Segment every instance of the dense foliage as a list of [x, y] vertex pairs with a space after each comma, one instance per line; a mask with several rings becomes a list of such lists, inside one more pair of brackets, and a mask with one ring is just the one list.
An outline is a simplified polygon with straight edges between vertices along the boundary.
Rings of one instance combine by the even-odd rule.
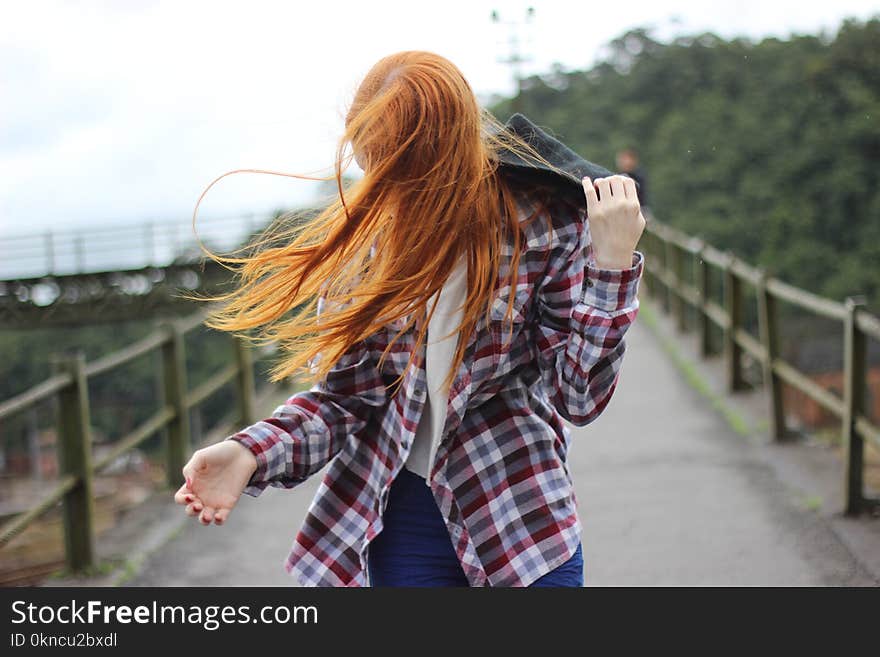
[[755, 43], [742, 39], [725, 40], [711, 34], [677, 38], [673, 43], [659, 43], [644, 29], [633, 29], [610, 43], [606, 59], [588, 71], [555, 72], [523, 81], [520, 97], [491, 106], [501, 118], [520, 110], [588, 158], [615, 170], [615, 153], [628, 145], [636, 145], [648, 175], [649, 203], [656, 217], [734, 253], [795, 285], [837, 300], [863, 293], [875, 311], [880, 301], [880, 64], [880, 19], [863, 22], [847, 20], [834, 36], [794, 36], [787, 40], [771, 38]]

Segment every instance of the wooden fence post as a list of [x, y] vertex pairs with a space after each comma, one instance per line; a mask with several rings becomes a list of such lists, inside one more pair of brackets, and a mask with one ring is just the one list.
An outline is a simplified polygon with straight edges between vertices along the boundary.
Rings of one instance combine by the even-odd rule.
[[773, 362], [778, 355], [778, 328], [775, 298], [768, 292], [766, 283], [768, 276], [766, 270], [761, 268], [756, 288], [758, 305], [758, 314], [760, 338], [763, 348], [763, 379], [766, 389], [770, 406], [770, 435], [773, 440], [782, 440], [786, 434], [782, 390], [782, 380], [773, 370]]
[[79, 482], [64, 496], [62, 507], [66, 561], [70, 570], [75, 572], [93, 565], [95, 560], [94, 537], [94, 492], [92, 463], [90, 413], [87, 380], [85, 373], [85, 359], [82, 351], [53, 362], [54, 371], [68, 373], [72, 378], [72, 385], [65, 386], [59, 393], [60, 420], [58, 442], [59, 469], [62, 475], [73, 475]]
[[678, 316], [678, 309], [682, 301], [680, 297], [676, 294], [678, 285], [678, 272], [676, 252], [676, 246], [667, 234], [667, 240], [665, 243], [665, 270], [667, 283], [666, 290], [667, 296], [666, 311]]
[[239, 400], [240, 422], [249, 425], [256, 421], [255, 400], [255, 387], [253, 371], [253, 356], [249, 346], [245, 340], [233, 337], [235, 351], [238, 370], [236, 381]]
[[683, 288], [686, 283], [684, 273], [685, 258], [690, 253], [680, 246], [676, 245], [674, 262], [677, 293], [677, 304], [676, 308], [677, 320], [677, 328], [680, 333], [689, 330], [689, 324], [687, 316], [688, 304], [683, 295]]
[[699, 303], [697, 311], [698, 328], [700, 336], [700, 352], [702, 357], [707, 357], [713, 353], [711, 341], [711, 323], [707, 311], [710, 294], [710, 276], [709, 265], [704, 258], [707, 245], [701, 239], [699, 251], [697, 253], [697, 284], [699, 296]]
[[651, 292], [651, 296], [654, 300], [659, 302], [662, 294], [662, 282], [657, 275], [662, 274], [662, 253], [661, 255], [662, 242], [658, 234], [653, 232], [650, 239], [651, 248], [650, 253], [652, 261], [646, 264], [646, 271], [650, 271]]
[[724, 300], [724, 305], [728, 322], [726, 327], [724, 327], [723, 348], [726, 364], [727, 382], [727, 388], [730, 393], [746, 388], [742, 373], [742, 348], [736, 340], [736, 331], [743, 326], [743, 298], [741, 281], [733, 269], [734, 255], [728, 251], [726, 261], [722, 267]]
[[672, 259], [671, 255], [673, 246], [669, 240], [668, 234], [664, 231], [662, 236], [663, 266], [662, 265], [664, 294], [663, 295], [663, 309], [666, 314], [671, 313], [672, 299], [672, 286], [671, 282], [672, 270], [671, 264]]
[[177, 488], [183, 483], [182, 470], [189, 458], [191, 449], [190, 438], [189, 408], [186, 402], [187, 388], [184, 335], [176, 323], [170, 322], [163, 325], [169, 332], [169, 336], [162, 346], [163, 376], [166, 402], [174, 408], [175, 416], [168, 425], [167, 460], [167, 480], [170, 487]]
[[643, 282], [640, 291], [645, 291], [647, 295], [653, 298], [655, 295], [653, 288], [655, 283], [652, 280], [652, 273], [648, 264], [652, 254], [652, 245], [654, 237], [652, 233], [645, 231], [642, 236], [640, 243], [645, 256], [646, 264], [643, 275]]
[[[164, 368], [164, 356], [162, 348], [154, 351], [151, 356], [155, 370], [155, 376], [153, 384], [158, 408], [166, 408], [169, 404], [169, 400], [167, 399], [166, 392]], [[165, 424], [157, 433], [160, 443], [167, 446], [168, 442], [168, 428]], [[153, 331], [167, 331], [164, 320], [153, 320]]]
[[847, 297], [845, 301], [846, 315], [844, 321], [844, 396], [844, 412], [842, 416], [842, 433], [841, 437], [844, 449], [845, 480], [844, 482], [845, 515], [857, 515], [862, 511], [864, 499], [863, 491], [864, 449], [862, 437], [855, 428], [856, 418], [863, 412], [866, 387], [866, 338], [855, 323], [855, 316], [859, 306], [864, 305], [864, 301]]

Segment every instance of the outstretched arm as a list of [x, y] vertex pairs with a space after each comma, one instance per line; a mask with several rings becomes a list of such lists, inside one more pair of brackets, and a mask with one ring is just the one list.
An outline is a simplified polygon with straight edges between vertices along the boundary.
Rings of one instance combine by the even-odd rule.
[[293, 395], [269, 417], [227, 438], [239, 442], [250, 450], [256, 458], [257, 467], [243, 492], [256, 497], [269, 485], [291, 488], [303, 482], [327, 464], [341, 449], [347, 437], [361, 430], [368, 422], [371, 414], [386, 403], [385, 386], [366, 343], [360, 341], [342, 357], [324, 379], [309, 390]]
[[[348, 436], [362, 429], [375, 411], [386, 403], [385, 387], [377, 369], [368, 339], [357, 343], [345, 353], [323, 379], [309, 390], [293, 395], [268, 418], [260, 421], [215, 444], [195, 451], [183, 470], [185, 482], [175, 494], [175, 502], [185, 506], [187, 515], [198, 516], [202, 524], [223, 524], [243, 492], [257, 498], [268, 485], [292, 488], [319, 470], [339, 452]], [[317, 304], [319, 314], [324, 299]]]

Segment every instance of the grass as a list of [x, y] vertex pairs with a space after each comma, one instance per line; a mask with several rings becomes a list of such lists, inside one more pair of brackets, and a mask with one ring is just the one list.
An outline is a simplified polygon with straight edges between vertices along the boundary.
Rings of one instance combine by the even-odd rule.
[[647, 303], [640, 303], [639, 318], [653, 332], [660, 342], [663, 349], [669, 356], [676, 368], [682, 375], [688, 385], [706, 399], [710, 404], [724, 419], [733, 431], [739, 435], [749, 437], [754, 433], [749, 423], [743, 415], [731, 407], [725, 400], [724, 396], [715, 392], [707, 380], [703, 377], [694, 363], [683, 355], [676, 342], [664, 335], [660, 329], [658, 319], [653, 307]]
[[124, 586], [126, 582], [130, 580], [138, 573], [142, 560], [142, 559], [137, 560], [129, 559], [124, 562], [121, 571], [114, 580], [112, 585], [116, 587]]
[[815, 495], [807, 496], [801, 501], [803, 505], [808, 511], [819, 512], [821, 509], [823, 504], [823, 500], [821, 496]]
[[840, 427], [820, 427], [812, 431], [812, 437], [818, 442], [824, 446], [833, 448], [842, 447], [842, 437]]
[[54, 571], [45, 577], [50, 580], [67, 578], [72, 576], [79, 577], [100, 577], [108, 574], [118, 567], [119, 561], [111, 558], [100, 561], [76, 572], [72, 571], [66, 566]]

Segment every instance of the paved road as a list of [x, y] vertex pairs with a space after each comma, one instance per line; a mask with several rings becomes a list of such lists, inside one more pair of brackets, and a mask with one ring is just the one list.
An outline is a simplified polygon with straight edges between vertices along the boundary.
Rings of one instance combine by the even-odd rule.
[[[778, 449], [735, 434], [699, 393], [689, 387], [660, 346], [656, 333], [639, 321], [630, 330], [620, 384], [604, 414], [588, 427], [576, 429], [570, 461], [584, 530], [586, 585], [877, 585], [876, 573], [853, 548], [878, 547], [877, 520], [855, 521], [863, 543], [851, 543], [840, 533], [842, 520], [804, 505], [805, 492], [792, 485], [798, 470]], [[191, 585], [295, 585], [281, 565], [319, 482], [318, 476], [295, 490], [268, 489], [259, 499], [244, 496], [225, 527], [203, 527], [189, 520], [177, 536], [152, 553], [128, 585], [184, 586]]]

